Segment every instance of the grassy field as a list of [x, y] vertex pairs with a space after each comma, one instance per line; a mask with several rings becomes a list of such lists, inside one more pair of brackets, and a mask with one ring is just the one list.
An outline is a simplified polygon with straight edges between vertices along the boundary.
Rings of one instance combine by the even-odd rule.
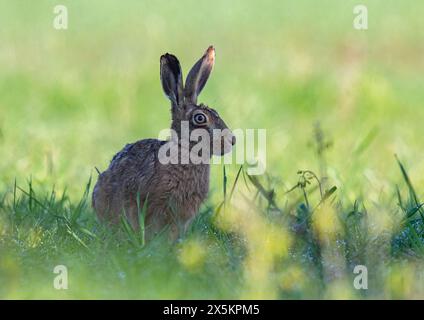
[[[163, 1], [61, 0], [68, 9], [69, 29], [53, 29], [55, 1], [0, 0], [0, 299], [170, 298], [365, 299], [424, 299], [424, 183], [423, 139], [424, 99], [424, 1], [367, 0], [369, 30], [353, 29], [353, 8], [357, 1], [248, 1]], [[124, 229], [113, 232], [99, 224], [90, 206], [91, 190], [97, 178], [96, 167], [104, 171], [113, 155], [129, 142], [156, 136], [170, 124], [169, 103], [163, 95], [159, 79], [159, 56], [168, 51], [178, 55], [185, 73], [211, 43], [217, 50], [216, 67], [200, 99], [216, 109], [231, 128], [262, 128], [267, 130], [266, 175], [248, 176], [244, 165], [213, 165], [210, 196], [190, 230], [176, 245], [159, 236], [144, 246], [139, 231]], [[358, 290], [353, 287], [356, 265], [366, 265], [368, 272], [368, 290]], [[53, 285], [56, 265], [68, 267], [68, 290], [56, 290]]]

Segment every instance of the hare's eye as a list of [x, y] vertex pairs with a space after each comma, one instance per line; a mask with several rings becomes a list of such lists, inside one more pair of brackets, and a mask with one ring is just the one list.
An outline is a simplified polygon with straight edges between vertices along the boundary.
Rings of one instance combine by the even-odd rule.
[[207, 121], [207, 119], [205, 115], [201, 113], [198, 113], [193, 116], [193, 120], [194, 124], [198, 125], [205, 124]]

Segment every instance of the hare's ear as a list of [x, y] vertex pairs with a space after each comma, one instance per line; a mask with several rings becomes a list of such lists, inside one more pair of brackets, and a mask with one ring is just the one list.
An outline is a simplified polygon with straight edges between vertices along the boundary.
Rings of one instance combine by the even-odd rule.
[[187, 100], [195, 104], [197, 102], [197, 98], [204, 86], [212, 70], [215, 60], [215, 49], [211, 45], [206, 51], [204, 55], [200, 58], [192, 68], [189, 73], [186, 80], [186, 84], [184, 90], [184, 95]]
[[183, 95], [182, 96], [183, 88], [182, 73], [179, 61], [174, 55], [166, 53], [160, 57], [160, 76], [163, 89], [165, 94], [171, 101], [173, 105], [178, 106], [182, 99]]

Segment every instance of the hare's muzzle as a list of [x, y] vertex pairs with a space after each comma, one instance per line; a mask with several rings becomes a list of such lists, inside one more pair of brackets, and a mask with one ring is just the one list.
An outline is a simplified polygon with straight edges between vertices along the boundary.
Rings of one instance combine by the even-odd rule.
[[222, 138], [222, 144], [221, 155], [231, 152], [233, 144], [234, 146], [236, 142], [236, 138], [235, 135], [232, 134], [232, 132], [227, 132]]

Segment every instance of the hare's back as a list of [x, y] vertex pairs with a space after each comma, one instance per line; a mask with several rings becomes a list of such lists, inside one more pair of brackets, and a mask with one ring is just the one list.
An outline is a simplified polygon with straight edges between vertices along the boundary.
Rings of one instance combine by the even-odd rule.
[[145, 139], [127, 145], [112, 158], [109, 168], [113, 170], [114, 168], [119, 167], [123, 165], [136, 164], [139, 166], [143, 164], [147, 164], [154, 161], [157, 157], [159, 149], [165, 142], [160, 140], [152, 139]]
[[93, 206], [100, 216], [105, 216], [109, 212], [119, 213], [123, 206], [138, 192], [144, 193], [148, 187], [156, 171], [158, 153], [159, 149], [165, 142], [153, 139], [147, 139], [138, 141], [134, 143], [128, 144], [119, 152], [114, 156], [107, 170], [100, 174], [92, 195]]
[[161, 145], [166, 142], [154, 139], [145, 139], [127, 145], [113, 157], [107, 170], [100, 174], [96, 185], [93, 191], [93, 204], [96, 202], [96, 198], [106, 197], [110, 201], [115, 198], [119, 199], [124, 198], [127, 192], [137, 192], [140, 188], [149, 184], [156, 171], [158, 152]]
[[122, 176], [122, 178], [131, 180], [135, 178], [141, 179], [147, 182], [154, 173], [157, 161], [159, 148], [163, 145], [164, 141], [153, 139], [145, 139], [127, 145], [113, 157], [107, 171], [112, 172], [116, 175]]

